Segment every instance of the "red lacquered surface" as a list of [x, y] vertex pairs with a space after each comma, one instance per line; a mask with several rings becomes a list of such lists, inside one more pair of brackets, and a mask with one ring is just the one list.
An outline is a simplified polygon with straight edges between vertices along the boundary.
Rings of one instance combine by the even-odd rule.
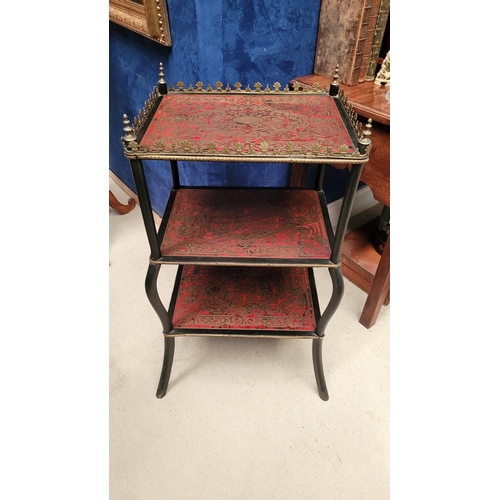
[[259, 190], [229, 189], [225, 190], [209, 189], [186, 189], [177, 192], [161, 247], [162, 256], [171, 257], [221, 257], [225, 258], [330, 259], [331, 252], [324, 220], [318, 196], [314, 190], [289, 190], [267, 189]]
[[184, 266], [181, 279], [173, 316], [173, 328], [194, 329], [218, 329], [241, 330], [245, 329], [268, 330], [285, 330], [313, 332], [315, 328], [314, 310], [307, 268], [280, 268], [213, 266]]
[[149, 146], [152, 150], [156, 150], [155, 141], [163, 141], [168, 146], [174, 144], [181, 148], [182, 141], [188, 141], [202, 151], [209, 151], [211, 146], [214, 151], [223, 152], [225, 146], [233, 148], [235, 143], [240, 143], [243, 148], [242, 152], [247, 153], [250, 146], [258, 147], [264, 142], [268, 142], [272, 148], [280, 147], [284, 151], [287, 143], [294, 143], [297, 149], [317, 143], [323, 148], [330, 147], [336, 150], [344, 144], [348, 146], [347, 153], [354, 150], [352, 142], [334, 103], [328, 95], [322, 94], [297, 95], [249, 94], [239, 94], [169, 94], [164, 97], [152, 121], [141, 142], [142, 147]]

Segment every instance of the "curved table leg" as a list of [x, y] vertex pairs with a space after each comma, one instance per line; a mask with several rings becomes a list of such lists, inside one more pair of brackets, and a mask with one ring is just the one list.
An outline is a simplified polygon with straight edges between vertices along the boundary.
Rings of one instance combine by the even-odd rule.
[[314, 339], [312, 348], [313, 358], [313, 363], [316, 381], [320, 397], [322, 400], [327, 401], [329, 398], [326, 382], [324, 375], [322, 357], [322, 348], [323, 336], [318, 339]]
[[326, 327], [335, 312], [340, 304], [344, 291], [344, 282], [341, 267], [336, 268], [329, 268], [329, 272], [332, 280], [333, 289], [331, 298], [324, 312], [319, 319], [316, 331], [320, 338], [313, 340], [313, 361], [315, 376], [320, 397], [326, 402], [329, 398], [328, 392], [324, 375], [322, 359], [322, 343]]
[[172, 366], [175, 347], [175, 338], [165, 336], [173, 329], [171, 319], [159, 296], [157, 288], [157, 280], [160, 269], [160, 265], [154, 265], [150, 264], [147, 272], [145, 286], [147, 296], [152, 306], [156, 312], [162, 324], [164, 337], [164, 355], [162, 369], [156, 394], [157, 398], [163, 398], [166, 394]]
[[164, 336], [164, 355], [162, 369], [160, 377], [156, 394], [156, 397], [160, 399], [164, 397], [167, 391], [170, 375], [172, 367], [175, 348], [175, 337], [168, 337]]

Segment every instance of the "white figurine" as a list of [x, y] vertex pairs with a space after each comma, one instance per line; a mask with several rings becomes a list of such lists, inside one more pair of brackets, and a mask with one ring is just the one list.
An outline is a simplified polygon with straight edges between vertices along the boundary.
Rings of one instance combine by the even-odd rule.
[[388, 51], [386, 56], [382, 63], [381, 68], [376, 77], [374, 83], [376, 85], [380, 85], [385, 84], [388, 88], [390, 85], [390, 51]]

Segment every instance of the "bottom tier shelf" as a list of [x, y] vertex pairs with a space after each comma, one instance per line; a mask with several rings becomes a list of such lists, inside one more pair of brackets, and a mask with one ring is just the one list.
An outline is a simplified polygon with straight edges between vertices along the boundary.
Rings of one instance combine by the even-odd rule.
[[221, 266], [207, 266], [185, 265], [179, 267], [170, 308], [173, 313], [173, 330], [167, 336], [236, 336], [240, 337], [319, 338], [315, 332], [319, 309], [312, 268]]

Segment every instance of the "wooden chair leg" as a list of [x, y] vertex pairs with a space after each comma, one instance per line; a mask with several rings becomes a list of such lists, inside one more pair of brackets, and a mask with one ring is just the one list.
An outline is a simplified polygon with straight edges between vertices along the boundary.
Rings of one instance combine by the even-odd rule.
[[111, 191], [109, 191], [109, 206], [119, 213], [123, 215], [129, 213], [136, 205], [136, 200], [132, 198], [129, 198], [128, 205], [123, 204], [119, 202]]
[[359, 321], [365, 328], [371, 328], [375, 323], [381, 308], [388, 294], [390, 282], [390, 235], [389, 235], [386, 243], [369, 292]]

